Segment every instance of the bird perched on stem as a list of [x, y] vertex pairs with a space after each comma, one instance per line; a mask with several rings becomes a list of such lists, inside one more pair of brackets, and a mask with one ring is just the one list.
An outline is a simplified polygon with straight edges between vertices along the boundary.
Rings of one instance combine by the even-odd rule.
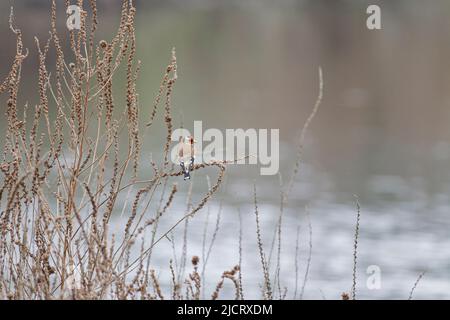
[[190, 171], [193, 170], [196, 151], [194, 144], [196, 142], [192, 136], [187, 136], [185, 137], [180, 137], [180, 141], [178, 149], [178, 153], [180, 165], [184, 175], [184, 180], [190, 179]]

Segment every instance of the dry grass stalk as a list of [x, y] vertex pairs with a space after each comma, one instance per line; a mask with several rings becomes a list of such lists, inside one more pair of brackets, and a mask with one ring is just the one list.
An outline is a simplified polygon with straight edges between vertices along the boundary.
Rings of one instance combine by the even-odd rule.
[[357, 212], [357, 216], [355, 228], [353, 252], [353, 277], [351, 293], [352, 300], [356, 300], [357, 270], [357, 258], [358, 240], [359, 236], [360, 220], [361, 211], [360, 208], [359, 199], [355, 194], [355, 200]]
[[216, 240], [220, 225], [221, 216], [222, 210], [222, 202], [221, 200], [219, 207], [219, 209], [217, 214], [215, 227], [212, 236], [207, 250], [204, 255], [204, 259], [203, 257], [204, 262], [202, 266], [201, 277], [203, 281], [207, 280], [205, 278], [205, 273], [207, 264], [211, 254], [214, 244]]
[[295, 264], [295, 285], [293, 298], [294, 300], [297, 298], [299, 271], [299, 267], [298, 263], [299, 257], [299, 243], [300, 227], [297, 227], [296, 236], [295, 258], [294, 262]]
[[239, 220], [239, 270], [240, 270], [238, 279], [239, 281], [239, 291], [241, 300], [244, 300], [243, 281], [242, 280], [242, 239], [243, 235], [242, 226], [242, 217], [241, 212], [238, 208]]
[[408, 299], [408, 300], [412, 300], [414, 292], [418, 285], [424, 275], [425, 275], [426, 271], [424, 271], [420, 273], [413, 286], [411, 289]]
[[224, 283], [225, 279], [229, 279], [233, 284], [235, 288], [235, 299], [238, 300], [240, 296], [239, 291], [239, 285], [238, 281], [235, 276], [237, 272], [240, 272], [239, 266], [235, 266], [232, 270], [223, 272], [222, 277], [221, 275], [221, 280], [217, 283], [216, 288], [211, 297], [213, 301], [214, 300], [217, 300], [220, 292], [223, 288]]
[[256, 222], [256, 228], [257, 242], [260, 258], [262, 269], [264, 276], [263, 294], [264, 298], [269, 300], [272, 299], [272, 293], [271, 284], [268, 267], [263, 247], [261, 232], [259, 217], [259, 213], [257, 199], [256, 189], [256, 185], [254, 183], [254, 202]]
[[308, 222], [309, 237], [308, 256], [305, 272], [302, 286], [300, 294], [300, 301], [301, 299], [302, 301], [305, 290], [306, 284], [308, 279], [312, 256], [312, 226], [308, 207], [305, 208], [306, 215]]
[[316, 101], [312, 110], [304, 124], [301, 131], [299, 140], [298, 145], [296, 161], [294, 167], [292, 174], [285, 193], [285, 200], [286, 202], [292, 190], [294, 183], [295, 178], [300, 170], [301, 163], [303, 159], [304, 140], [308, 129], [313, 120], [317, 113], [322, 102], [323, 96], [323, 76], [322, 69], [323, 68], [319, 67], [319, 92]]

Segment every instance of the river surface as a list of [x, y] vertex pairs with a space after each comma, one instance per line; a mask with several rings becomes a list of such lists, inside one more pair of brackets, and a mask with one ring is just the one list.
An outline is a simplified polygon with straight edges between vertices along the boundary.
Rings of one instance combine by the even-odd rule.
[[[425, 272], [414, 291], [413, 298], [440, 299], [450, 297], [450, 279], [448, 273], [450, 262], [450, 239], [448, 233], [450, 221], [446, 194], [436, 198], [432, 206], [425, 205], [417, 190], [405, 189], [406, 194], [416, 193], [416, 201], [379, 202], [376, 206], [365, 206], [361, 202], [361, 211], [357, 261], [357, 299], [407, 299], [420, 273]], [[310, 265], [303, 295], [303, 299], [339, 299], [342, 292], [349, 292], [352, 285], [353, 253], [355, 227], [357, 211], [353, 196], [349, 196], [348, 203], [333, 201], [333, 196], [327, 192], [319, 192], [314, 201], [307, 203], [307, 209], [303, 206], [288, 205], [283, 214], [281, 240], [280, 269], [280, 287], [287, 298], [294, 298], [296, 278], [298, 279], [296, 299], [300, 297], [308, 264], [310, 239], [308, 221], [312, 222], [312, 247]], [[205, 298], [210, 297], [223, 271], [230, 269], [239, 262], [239, 210], [242, 218], [242, 274], [245, 298], [261, 299], [261, 287], [263, 276], [257, 243], [255, 216], [253, 202], [253, 185], [248, 180], [230, 177], [223, 191], [217, 194], [207, 207], [198, 212], [189, 222], [187, 232], [187, 262], [185, 276], [193, 270], [189, 260], [194, 254], [200, 257], [200, 271], [203, 263], [203, 235], [208, 214], [207, 250], [216, 226], [217, 216], [220, 211], [219, 227], [205, 271]], [[279, 217], [278, 194], [275, 188], [260, 183], [257, 187], [262, 240], [267, 260], [270, 254], [272, 241]], [[185, 224], [180, 224], [174, 232], [175, 259], [171, 242], [166, 238], [156, 245], [152, 258], [152, 265], [162, 282], [166, 294], [170, 294], [171, 286], [168, 266], [171, 259], [180, 264]], [[158, 235], [166, 231], [185, 213], [184, 199], [179, 198], [160, 221]], [[234, 298], [233, 286], [227, 283], [220, 298]], [[271, 257], [271, 278], [275, 277], [277, 249], [277, 242]], [[292, 194], [307, 194], [307, 184], [301, 183], [294, 187]], [[299, 232], [298, 264], [297, 275], [295, 265], [297, 229]], [[113, 220], [117, 228], [125, 223], [125, 217]], [[187, 189], [187, 183], [180, 181], [180, 194]], [[193, 194], [194, 204], [200, 195]], [[200, 179], [202, 175], [198, 174], [193, 179]]]

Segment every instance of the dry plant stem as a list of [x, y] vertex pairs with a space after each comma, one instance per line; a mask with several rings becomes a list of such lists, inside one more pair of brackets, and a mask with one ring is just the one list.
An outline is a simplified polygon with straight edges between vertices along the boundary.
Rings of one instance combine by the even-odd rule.
[[[274, 279], [274, 283], [273, 287], [277, 286], [279, 297], [279, 299], [282, 299], [281, 285], [280, 282], [281, 262], [280, 264], [281, 256], [281, 241], [282, 225], [282, 221], [284, 209], [284, 197], [285, 199], [284, 193], [282, 189], [283, 183], [281, 174], [279, 174], [280, 194], [280, 211], [276, 229], [275, 236], [277, 236], [277, 251], [275, 272]], [[273, 247], [275, 243], [275, 238], [274, 238], [272, 246]], [[269, 258], [269, 266], [270, 264], [270, 256]], [[272, 254], [272, 248], [271, 251]]]
[[[300, 169], [303, 156], [304, 141], [308, 129], [318, 111], [323, 99], [323, 77], [322, 68], [319, 66], [319, 92], [316, 101], [312, 110], [304, 124], [301, 131], [298, 145], [296, 161], [294, 167], [293, 172], [289, 181], [285, 192], [281, 191], [281, 195], [280, 214], [278, 226], [275, 230], [269, 258], [270, 263], [275, 242], [277, 232], [279, 236], [279, 243], [278, 258], [281, 245], [281, 225], [283, 208], [287, 205], [289, 197], [293, 187], [295, 179]], [[300, 299], [302, 299], [309, 271], [309, 267], [311, 259], [312, 245], [312, 230], [310, 222], [309, 223], [310, 237], [309, 254], [305, 276], [300, 295]], [[297, 278], [296, 283], [294, 297], [295, 298], [297, 294]], [[280, 286], [278, 282], [278, 290], [281, 298]], [[277, 265], [277, 276], [280, 271]], [[297, 267], [295, 272], [298, 272]], [[278, 275], [275, 279], [279, 278]], [[296, 249], [296, 255], [298, 250]], [[281, 182], [281, 175], [280, 180]]]
[[319, 67], [319, 92], [314, 106], [310, 114], [304, 124], [301, 131], [298, 145], [296, 161], [292, 174], [285, 193], [285, 200], [286, 202], [292, 190], [295, 178], [299, 172], [303, 155], [304, 142], [307, 131], [314, 118], [318, 111], [322, 101], [323, 97], [323, 78], [322, 69], [323, 68]]
[[[182, 241], [182, 245], [180, 261], [179, 269], [178, 271], [179, 277], [178, 281], [181, 282], [184, 277], [187, 259], [187, 247], [188, 243], [187, 242], [188, 232], [189, 222], [189, 218], [187, 218], [184, 222], [183, 234]], [[193, 205], [192, 202], [192, 192], [194, 183], [191, 179], [189, 186], [188, 192], [186, 196], [186, 209], [185, 214], [191, 210]]]
[[213, 234], [211, 238], [210, 242], [204, 261], [201, 274], [202, 275], [201, 277], [205, 283], [205, 272], [207, 263], [209, 260], [210, 255], [212, 251], [215, 240], [216, 240], [220, 225], [220, 221], [222, 212], [222, 201], [220, 201], [219, 208], [217, 215], [215, 227]]
[[188, 240], [187, 242], [188, 235], [189, 223], [190, 221], [188, 217], [184, 222], [183, 235], [182, 249], [181, 253], [179, 271], [179, 281], [181, 282], [185, 275], [187, 258], [187, 252]]
[[356, 293], [357, 271], [357, 258], [358, 240], [359, 236], [360, 216], [360, 212], [361, 214], [359, 200], [358, 196], [355, 195], [355, 200], [357, 212], [357, 216], [355, 228], [353, 252], [353, 275], [352, 280], [353, 278], [351, 291], [352, 299], [355, 300], [356, 298]]
[[152, 268], [152, 270], [150, 270], [151, 278], [153, 282], [153, 285], [157, 293], [157, 296], [160, 298], [158, 299], [164, 300], [164, 296], [163, 296], [159, 282], [157, 279], [156, 274], [155, 276], [155, 272]]
[[238, 207], [239, 223], [239, 270], [240, 270], [238, 279], [239, 281], [239, 288], [240, 296], [241, 300], [244, 300], [244, 295], [242, 277], [242, 238], [243, 234], [242, 227], [242, 217], [240, 209]]
[[[175, 237], [173, 232], [171, 232], [168, 236], [168, 240], [170, 241], [172, 249], [172, 257], [171, 261], [173, 262], [173, 266], [172, 267], [174, 270], [173, 274], [174, 274], [175, 277], [175, 270], [179, 270], [178, 269], [178, 264], [177, 253], [175, 243]], [[178, 279], [177, 277], [174, 278]]]
[[[202, 260], [205, 261], [206, 259], [206, 242], [210, 213], [210, 203], [208, 203], [207, 208], [207, 210], [205, 218], [204, 228], [202, 238]], [[209, 175], [206, 175], [207, 185], [209, 190], [211, 188], [211, 184], [210, 180]], [[204, 273], [205, 269], [205, 265], [203, 265], [201, 278], [203, 279], [205, 285], [205, 275]], [[204, 287], [206, 286], [203, 286], [202, 297], [202, 299], [205, 299], [205, 292]]]
[[175, 300], [179, 300], [180, 296], [178, 291], [179, 287], [178, 283], [176, 279], [175, 271], [171, 260], [170, 259], [169, 266], [171, 272], [172, 288], [172, 299]]
[[415, 282], [411, 290], [409, 295], [408, 300], [412, 300], [413, 298], [413, 296], [414, 292], [423, 276], [425, 275], [426, 271], [423, 271], [418, 277]]
[[299, 255], [299, 242], [300, 228], [298, 225], [296, 233], [296, 238], [295, 257], [295, 261], [294, 259], [295, 267], [295, 286], [294, 291], [293, 300], [296, 300], [297, 298], [298, 284], [299, 267], [298, 263]]
[[263, 294], [265, 299], [270, 300], [272, 299], [272, 294], [271, 283], [267, 264], [263, 247], [260, 224], [259, 219], [259, 213], [257, 199], [256, 186], [254, 183], [254, 203], [256, 222], [256, 227], [257, 241], [259, 252], [264, 278]]
[[304, 295], [306, 284], [308, 279], [311, 262], [312, 256], [312, 226], [308, 208], [306, 206], [305, 210], [307, 219], [308, 220], [309, 238], [308, 257], [305, 272], [302, 286], [300, 294], [300, 300], [302, 300]]
[[240, 272], [239, 266], [235, 266], [232, 270], [223, 272], [222, 277], [221, 275], [221, 280], [217, 283], [216, 288], [211, 297], [213, 301], [214, 300], [218, 300], [219, 294], [223, 287], [225, 279], [229, 279], [233, 284], [235, 288], [235, 299], [238, 300], [240, 295], [239, 290], [239, 285], [238, 281], [235, 276], [237, 272]]
[[[157, 212], [156, 218], [152, 219], [151, 219], [145, 224], [148, 225], [149, 223], [153, 224], [151, 243], [149, 244], [152, 246], [156, 238], [156, 235], [159, 224], [160, 219], [170, 206], [174, 198], [175, 194], [177, 191], [177, 185], [175, 184], [173, 185], [167, 200], [167, 201], [162, 208], [163, 202], [163, 197], [164, 197], [168, 179], [165, 179], [163, 186], [163, 191], [161, 194], [161, 196], [158, 207]], [[149, 267], [151, 262], [152, 250], [148, 253], [147, 260], [147, 268]]]

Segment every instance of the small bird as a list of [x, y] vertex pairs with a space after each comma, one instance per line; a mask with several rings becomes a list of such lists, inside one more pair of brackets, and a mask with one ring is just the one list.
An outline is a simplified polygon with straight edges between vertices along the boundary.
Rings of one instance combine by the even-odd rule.
[[178, 150], [178, 154], [181, 168], [183, 172], [184, 176], [184, 180], [190, 179], [190, 171], [193, 170], [196, 151], [194, 144], [196, 142], [192, 136], [187, 136], [182, 138], [181, 136]]

